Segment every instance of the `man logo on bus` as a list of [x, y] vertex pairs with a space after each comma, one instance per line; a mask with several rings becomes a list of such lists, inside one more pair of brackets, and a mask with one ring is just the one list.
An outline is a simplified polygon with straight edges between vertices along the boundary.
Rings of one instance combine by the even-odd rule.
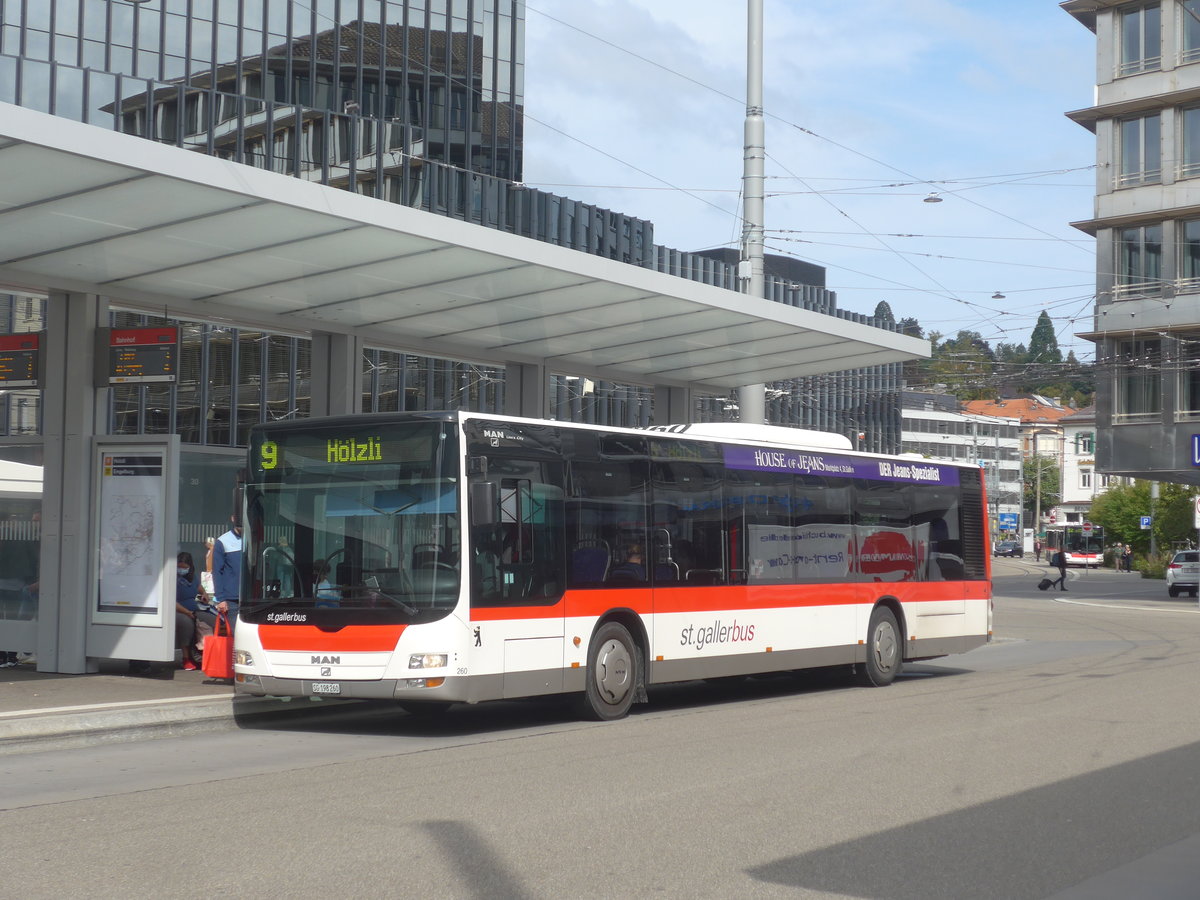
[[311, 658], [310, 663], [314, 665], [337, 665], [341, 664], [340, 656], [332, 656], [312, 655]]

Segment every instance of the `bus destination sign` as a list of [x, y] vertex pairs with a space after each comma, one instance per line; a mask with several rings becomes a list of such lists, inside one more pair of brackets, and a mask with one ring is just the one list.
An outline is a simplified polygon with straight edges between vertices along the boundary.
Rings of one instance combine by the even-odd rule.
[[176, 327], [158, 326], [142, 328], [114, 328], [109, 330], [107, 384], [118, 384], [154, 382], [175, 382], [177, 374], [179, 331]]
[[35, 387], [40, 386], [40, 334], [36, 332], [4, 335], [0, 335], [0, 388]]

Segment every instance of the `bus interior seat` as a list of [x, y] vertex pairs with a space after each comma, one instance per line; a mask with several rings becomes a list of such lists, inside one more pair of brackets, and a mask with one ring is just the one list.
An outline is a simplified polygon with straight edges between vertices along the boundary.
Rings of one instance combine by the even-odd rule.
[[611, 559], [611, 550], [607, 542], [602, 540], [585, 540], [577, 543], [572, 553], [572, 573], [574, 582], [603, 582], [607, 576]]
[[412, 553], [412, 569], [433, 567], [439, 563], [453, 565], [453, 560], [445, 548], [438, 544], [427, 543], [414, 546]]
[[677, 582], [681, 580], [679, 568], [678, 564], [673, 561], [668, 561], [657, 564], [654, 571], [656, 582], [661, 583]]
[[642, 583], [646, 581], [645, 567], [638, 563], [626, 561], [618, 564], [611, 569], [606, 580], [610, 583]]

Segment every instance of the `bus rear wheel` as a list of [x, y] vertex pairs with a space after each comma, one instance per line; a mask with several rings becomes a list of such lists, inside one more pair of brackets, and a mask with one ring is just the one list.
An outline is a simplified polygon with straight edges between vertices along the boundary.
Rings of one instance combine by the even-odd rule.
[[585, 691], [580, 704], [580, 712], [584, 717], [602, 721], [615, 720], [627, 715], [634, 699], [640, 679], [640, 657], [636, 646], [627, 629], [619, 623], [609, 621], [597, 631], [590, 645], [585, 680]]
[[886, 606], [877, 606], [872, 613], [869, 624], [866, 645], [866, 660], [859, 673], [859, 683], [868, 686], [885, 686], [891, 684], [899, 673], [903, 662], [900, 630], [894, 613]]

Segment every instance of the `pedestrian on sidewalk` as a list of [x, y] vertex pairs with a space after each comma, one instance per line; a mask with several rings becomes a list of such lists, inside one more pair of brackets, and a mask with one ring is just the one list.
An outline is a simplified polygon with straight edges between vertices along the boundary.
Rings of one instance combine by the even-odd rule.
[[1059, 577], [1051, 581], [1050, 588], [1057, 584], [1061, 591], [1066, 591], [1065, 582], [1067, 571], [1066, 557], [1064, 552], [1060, 550], [1053, 554], [1050, 560], [1050, 564], [1058, 568], [1059, 572]]
[[1130, 544], [1124, 544], [1122, 549], [1121, 560], [1123, 572], [1131, 573], [1132, 569], [1132, 564], [1133, 552]]
[[1042, 543], [1040, 539], [1035, 538], [1034, 544], [1035, 560], [1040, 562], [1042, 551]]
[[238, 611], [241, 574], [242, 543], [242, 528], [236, 517], [231, 516], [232, 527], [215, 540], [213, 550], [213, 581], [217, 610], [227, 615], [231, 629], [235, 626]]

